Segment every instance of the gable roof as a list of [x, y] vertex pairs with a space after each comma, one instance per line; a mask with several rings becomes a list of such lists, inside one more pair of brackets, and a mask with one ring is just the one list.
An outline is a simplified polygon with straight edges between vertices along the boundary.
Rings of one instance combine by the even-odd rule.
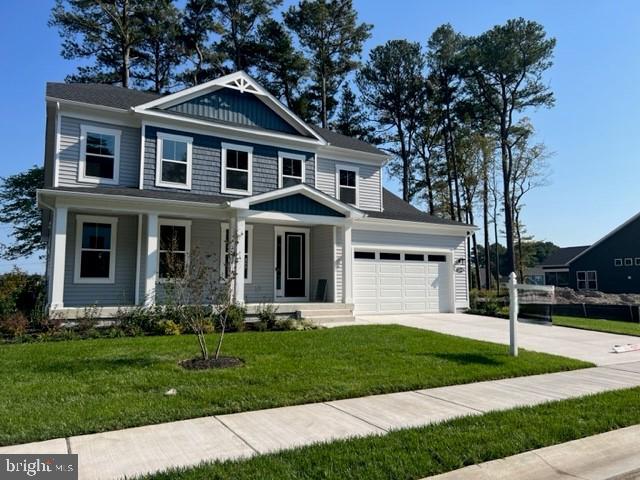
[[574, 246], [570, 247], [560, 248], [548, 256], [540, 265], [542, 268], [561, 267], [568, 266], [569, 263], [576, 257], [588, 249], [590, 246]]
[[[46, 88], [46, 98], [52, 100], [62, 100], [112, 108], [123, 110], [154, 108], [161, 104], [185, 98], [192, 94], [194, 89], [198, 89], [195, 93], [206, 90], [206, 84], [202, 85], [164, 96], [154, 93], [135, 90], [106, 84], [48, 82]], [[387, 154], [366, 142], [343, 135], [333, 131], [305, 123], [291, 112], [276, 99], [259, 85], [244, 72], [235, 73], [212, 81], [216, 84], [210, 82], [209, 88], [224, 88], [225, 84], [240, 79], [251, 79], [251, 84], [243, 90], [253, 94], [256, 87], [265, 92], [264, 97], [269, 99], [269, 105], [278, 107], [289, 115], [295, 117], [300, 124], [298, 128], [306, 130], [311, 137], [321, 139], [328, 144], [335, 147], [382, 156]], [[235, 88], [240, 90], [240, 86]], [[177, 96], [182, 93], [182, 97]]]
[[397, 220], [419, 222], [444, 225], [467, 226], [473, 229], [473, 225], [463, 223], [448, 219], [446, 219], [431, 215], [418, 209], [409, 203], [403, 200], [385, 188], [383, 191], [383, 212], [365, 210], [368, 216], [374, 218]]

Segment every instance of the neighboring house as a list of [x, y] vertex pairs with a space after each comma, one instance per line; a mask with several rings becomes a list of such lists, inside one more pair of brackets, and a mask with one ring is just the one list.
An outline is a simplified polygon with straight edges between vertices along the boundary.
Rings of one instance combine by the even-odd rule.
[[639, 213], [589, 247], [585, 246], [562, 248], [550, 255], [541, 266], [545, 272], [545, 284], [572, 288], [576, 290], [596, 290], [606, 293], [640, 293], [640, 214]]
[[[166, 275], [167, 244], [174, 239], [173, 254], [187, 257], [194, 248], [220, 258], [220, 271], [225, 272], [225, 242], [233, 232], [246, 239], [238, 244], [237, 272], [244, 272], [244, 282], [237, 282], [234, 294], [238, 303], [299, 303], [325, 301], [352, 306], [356, 313], [449, 312], [468, 307], [465, 240], [474, 227], [430, 216], [393, 195], [382, 187], [382, 168], [388, 158], [384, 153], [364, 142], [304, 123], [244, 72], [238, 72], [164, 97], [108, 85], [48, 83], [44, 189], [38, 191], [38, 204], [44, 211], [50, 310], [72, 315], [92, 304], [114, 311], [117, 306], [152, 305], [162, 300], [155, 290]], [[326, 282], [325, 296], [316, 299], [317, 286]]]
[[523, 279], [523, 283], [531, 285], [545, 285], [545, 273], [543, 269], [539, 267], [525, 267], [523, 274], [524, 278]]

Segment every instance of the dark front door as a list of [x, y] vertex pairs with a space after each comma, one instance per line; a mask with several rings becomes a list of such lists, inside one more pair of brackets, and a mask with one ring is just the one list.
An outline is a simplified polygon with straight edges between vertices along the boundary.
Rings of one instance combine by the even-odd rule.
[[285, 237], [284, 294], [285, 297], [306, 297], [305, 286], [306, 281], [305, 276], [305, 260], [306, 256], [305, 247], [305, 233], [300, 233], [286, 232]]

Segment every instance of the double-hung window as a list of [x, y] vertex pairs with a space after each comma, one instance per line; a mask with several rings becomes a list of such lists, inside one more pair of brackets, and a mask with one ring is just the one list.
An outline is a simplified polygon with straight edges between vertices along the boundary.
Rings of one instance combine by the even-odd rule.
[[117, 130], [108, 129], [86, 125], [81, 125], [80, 158], [78, 176], [78, 181], [103, 184], [117, 184], [119, 173], [119, 160], [120, 140], [121, 132]]
[[157, 138], [156, 186], [186, 189], [191, 189], [192, 151], [193, 138], [158, 132]]
[[115, 275], [115, 253], [117, 233], [117, 217], [109, 217], [76, 215], [76, 243], [74, 277], [74, 283], [114, 283]]
[[336, 168], [337, 198], [346, 203], [356, 206], [358, 205], [358, 171], [357, 167], [345, 166], [338, 165]]
[[305, 157], [301, 155], [297, 155], [284, 152], [279, 152], [279, 188], [284, 188], [304, 183], [305, 167]]
[[577, 286], [578, 290], [597, 290], [597, 271], [577, 271]]
[[222, 143], [222, 163], [222, 173], [221, 171], [222, 182], [221, 189], [222, 193], [245, 195], [251, 195], [252, 189], [252, 147], [241, 145]]
[[191, 222], [184, 220], [163, 220], [159, 220], [159, 241], [158, 274], [161, 279], [174, 278], [179, 278], [183, 277], [189, 261], [190, 241], [190, 234]]
[[[225, 223], [221, 223], [221, 253], [220, 257], [221, 261], [221, 276], [226, 279], [232, 267], [231, 263], [230, 242], [233, 240], [230, 233], [229, 224]], [[252, 281], [252, 264], [253, 242], [253, 225], [247, 225], [246, 228], [243, 239], [239, 239], [239, 241], [244, 241], [245, 250], [244, 275], [245, 284], [250, 284]]]

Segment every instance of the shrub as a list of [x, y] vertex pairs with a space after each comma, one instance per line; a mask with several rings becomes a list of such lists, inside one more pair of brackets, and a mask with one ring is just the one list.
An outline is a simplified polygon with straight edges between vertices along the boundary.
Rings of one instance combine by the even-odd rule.
[[0, 319], [0, 330], [6, 335], [13, 337], [19, 337], [28, 332], [29, 322], [26, 316], [21, 312], [15, 312], [2, 316]]
[[264, 304], [259, 306], [257, 313], [258, 322], [256, 324], [256, 328], [261, 331], [274, 329], [278, 320], [278, 316], [277, 315], [278, 309], [275, 305], [271, 304]]
[[183, 328], [180, 324], [175, 322], [172, 320], [161, 320], [158, 325], [162, 335], [181, 335]]
[[[245, 322], [246, 310], [242, 305], [232, 304], [227, 308], [226, 313], [227, 319], [226, 330], [229, 332], [238, 332], [243, 331], [245, 327]], [[216, 317], [216, 330], [220, 331], [222, 327], [220, 320], [220, 315]]]

